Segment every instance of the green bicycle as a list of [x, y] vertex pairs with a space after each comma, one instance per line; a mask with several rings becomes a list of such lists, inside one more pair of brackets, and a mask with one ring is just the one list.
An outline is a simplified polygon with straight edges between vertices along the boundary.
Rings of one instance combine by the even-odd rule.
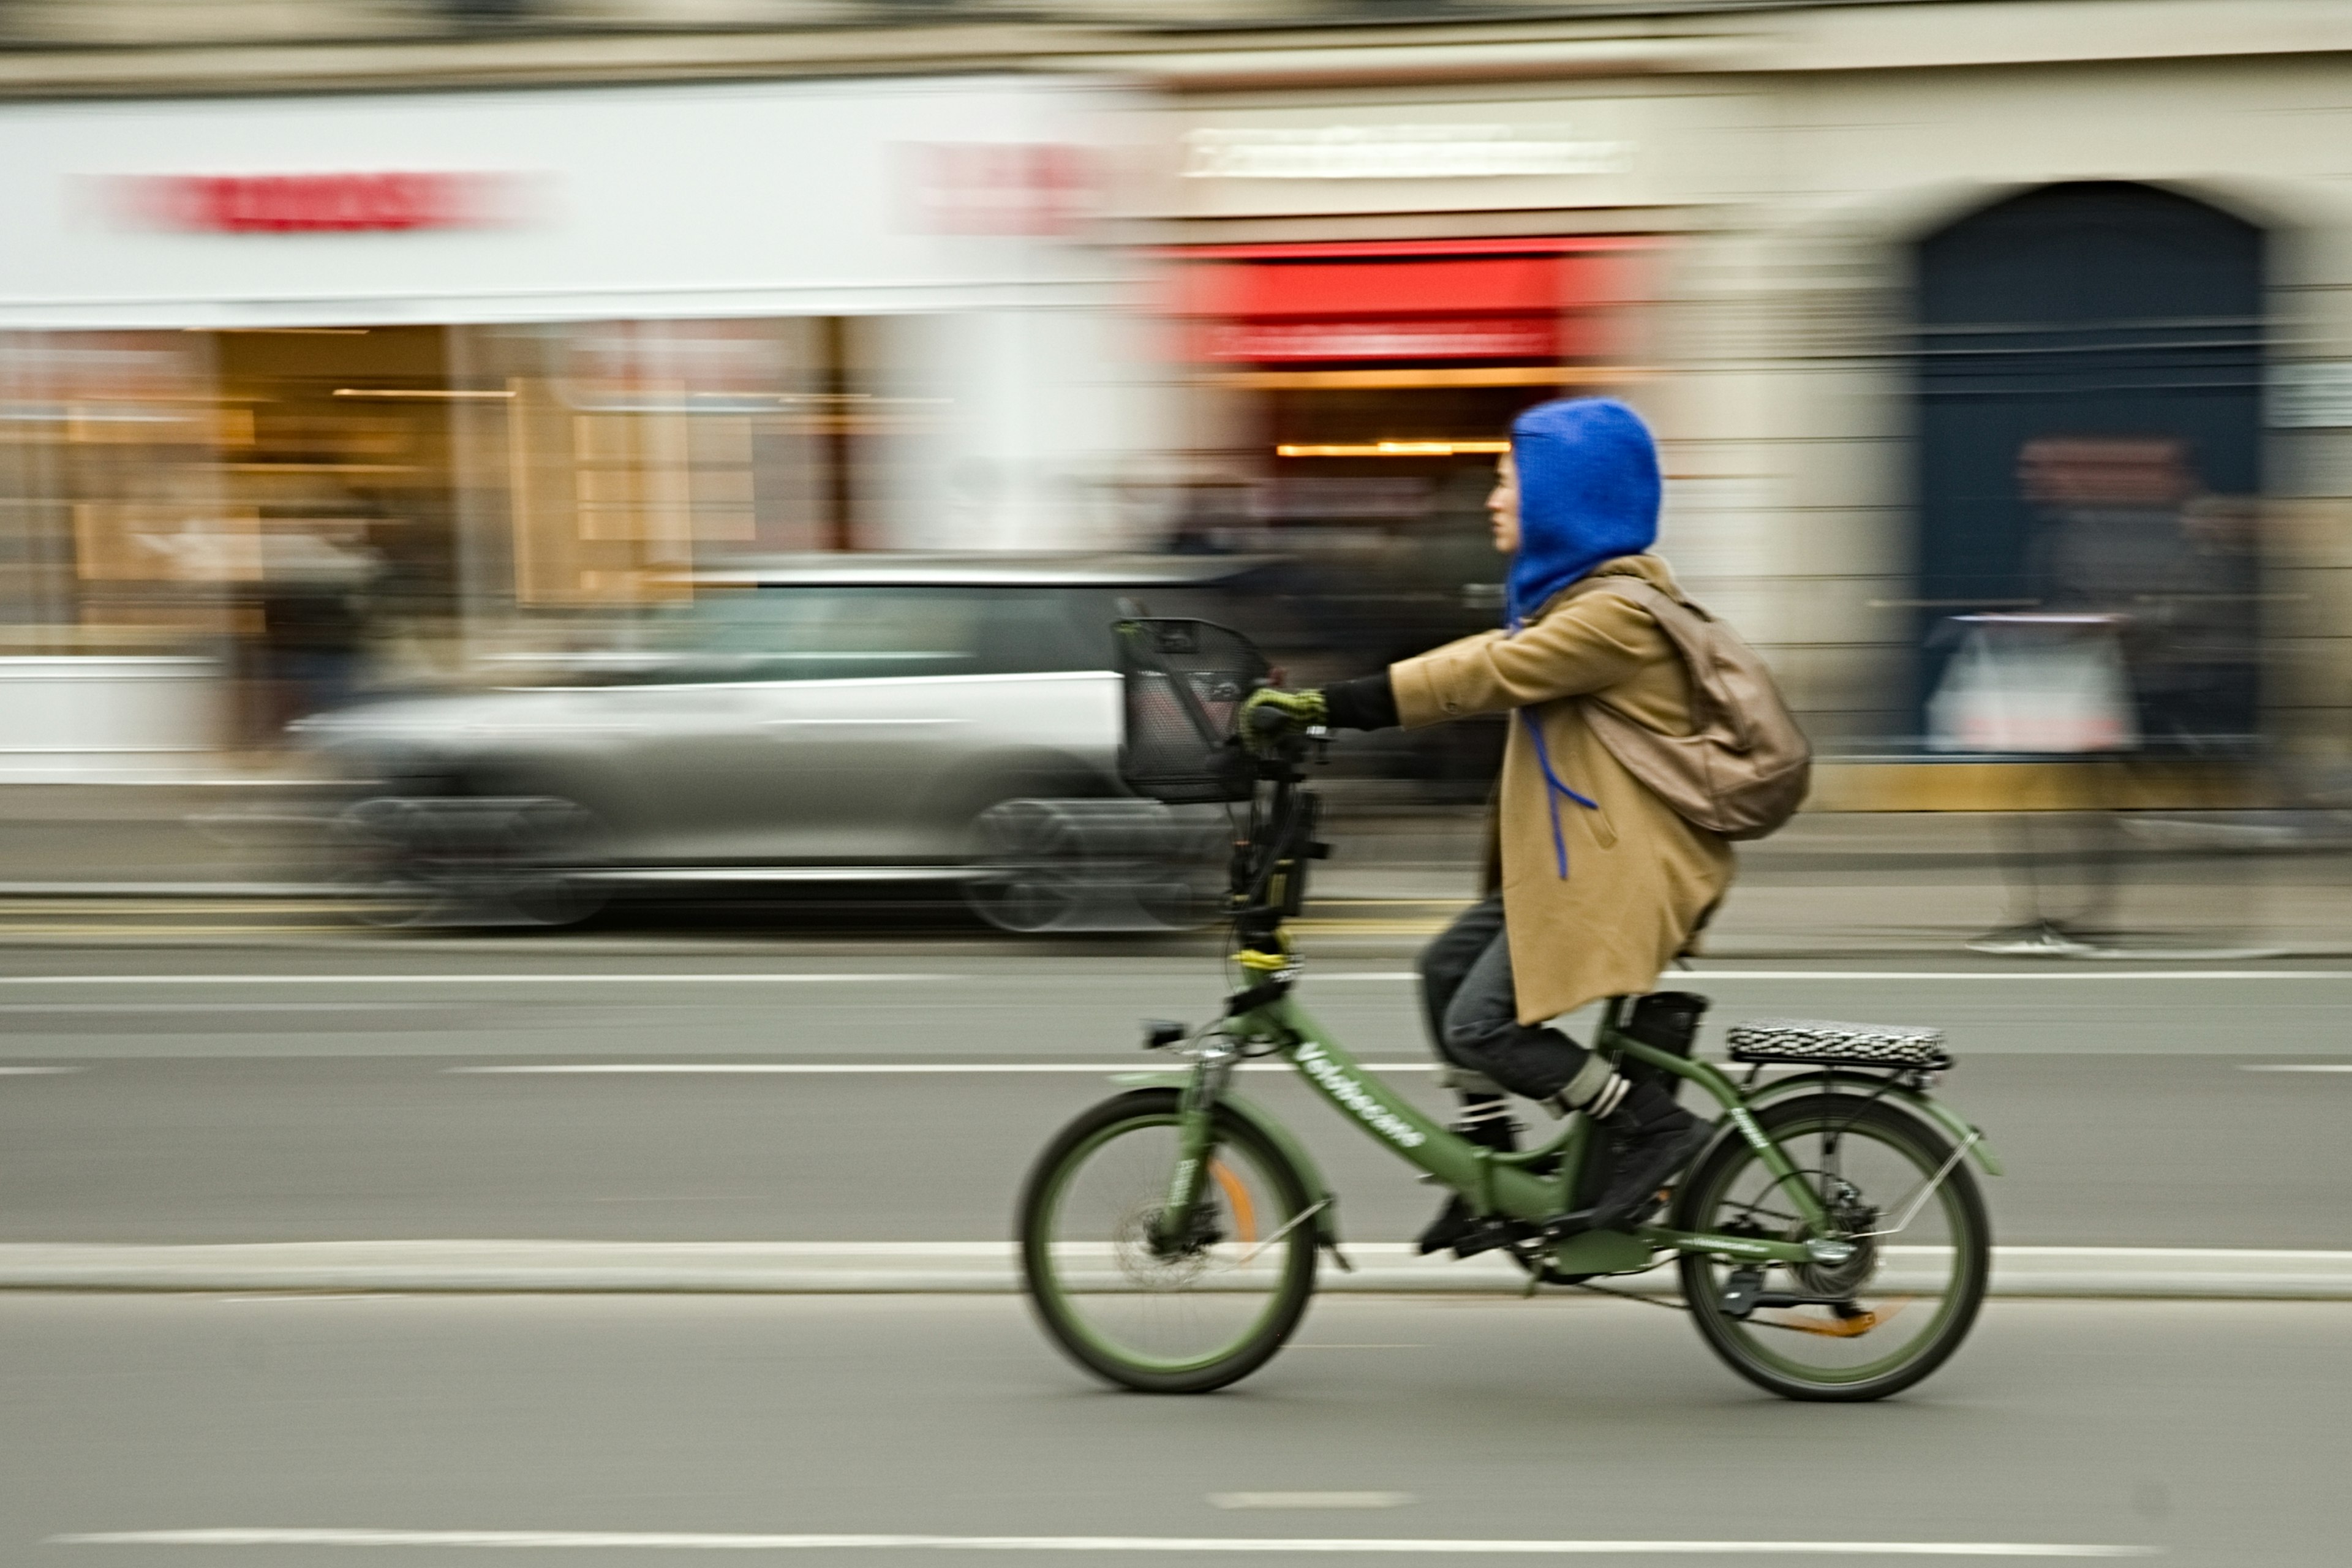
[[1580, 1114], [1538, 1149], [1498, 1153], [1455, 1136], [1369, 1072], [1310, 1018], [1293, 995], [1301, 970], [1283, 927], [1301, 909], [1318, 811], [1301, 766], [1318, 736], [1268, 738], [1244, 748], [1232, 731], [1242, 699], [1266, 676], [1263, 659], [1239, 635], [1202, 622], [1138, 620], [1119, 624], [1128, 695], [1122, 771], [1137, 791], [1171, 803], [1247, 802], [1230, 871], [1239, 983], [1211, 1026], [1147, 1025], [1146, 1047], [1189, 1057], [1190, 1070], [1154, 1077], [1079, 1115], [1040, 1154], [1019, 1201], [1019, 1242], [1028, 1298], [1049, 1336], [1077, 1363], [1111, 1383], [1147, 1392], [1199, 1393], [1231, 1384], [1268, 1362], [1304, 1318], [1323, 1253], [1344, 1269], [1334, 1195], [1296, 1135], [1231, 1086], [1235, 1066], [1251, 1058], [1284, 1058], [1349, 1121], [1467, 1201], [1485, 1245], [1513, 1258], [1536, 1289], [1678, 1265], [1681, 1299], [1709, 1346], [1742, 1377], [1792, 1400], [1862, 1401], [1891, 1395], [1930, 1374], [1966, 1338], [1987, 1289], [1990, 1225], [1965, 1157], [2000, 1173], [1980, 1133], [1928, 1092], [1949, 1060], [1935, 1030], [1796, 1022], [1747, 1024], [1732, 1030], [1729, 1053], [1746, 1078], [1632, 1034], [1634, 997], [1607, 1002], [1592, 1047], [1616, 1062], [1693, 1083], [1723, 1109], [1716, 1135], [1675, 1188], [1661, 1222], [1597, 1232], [1578, 1223], [1578, 1195], [1593, 1191], [1607, 1148]]

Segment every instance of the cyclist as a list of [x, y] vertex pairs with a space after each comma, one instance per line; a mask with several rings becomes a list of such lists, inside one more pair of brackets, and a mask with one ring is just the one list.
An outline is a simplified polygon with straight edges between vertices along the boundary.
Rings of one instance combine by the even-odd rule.
[[[1496, 549], [1508, 556], [1505, 626], [1318, 690], [1261, 690], [1247, 707], [1280, 710], [1292, 725], [1371, 729], [1512, 712], [1492, 826], [1487, 894], [1432, 942], [1418, 963], [1427, 1023], [1440, 1058], [1509, 1091], [1591, 1114], [1615, 1144], [1611, 1176], [1583, 1221], [1596, 1230], [1627, 1224], [1708, 1139], [1708, 1127], [1675, 1103], [1669, 1086], [1623, 1076], [1547, 1021], [1608, 996], [1649, 992], [1668, 963], [1686, 950], [1729, 886], [1735, 860], [1725, 840], [1688, 821], [1618, 762], [1585, 722], [1580, 699], [1601, 701], [1657, 732], [1692, 734], [1691, 687], [1681, 658], [1648, 610], [1609, 583], [1635, 578], [1675, 593], [1667, 565], [1653, 553], [1662, 488], [1654, 442], [1640, 417], [1614, 399], [1547, 401], [1517, 416], [1488, 504]], [[1463, 1132], [1488, 1148], [1516, 1147], [1503, 1097], [1463, 1087]], [[1473, 1242], [1479, 1230], [1458, 1196], [1421, 1237], [1423, 1252]]]

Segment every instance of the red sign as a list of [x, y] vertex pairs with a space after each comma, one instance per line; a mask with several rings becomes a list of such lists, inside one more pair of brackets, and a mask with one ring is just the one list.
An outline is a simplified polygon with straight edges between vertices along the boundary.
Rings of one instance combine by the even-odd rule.
[[1549, 362], [1608, 353], [1611, 309], [1633, 294], [1632, 258], [1601, 248], [1590, 254], [1567, 248], [1573, 242], [1535, 239], [1349, 245], [1203, 247], [1181, 275], [1175, 310], [1197, 324], [1190, 340], [1194, 354], [1210, 362], [1265, 363], [1462, 361]]
[[324, 174], [139, 176], [123, 181], [127, 209], [146, 221], [171, 228], [226, 233], [395, 231], [472, 226], [498, 221], [506, 214], [509, 176], [473, 173], [392, 172]]
[[1255, 363], [1317, 361], [1457, 359], [1549, 360], [1563, 351], [1558, 318], [1547, 316], [1518, 318], [1444, 318], [1307, 321], [1244, 321], [1219, 324], [1210, 331], [1208, 357], [1215, 361]]
[[1065, 143], [973, 142], [917, 145], [913, 150], [924, 226], [934, 232], [961, 235], [1058, 236], [1074, 232], [1101, 204], [1102, 172], [1087, 148]]

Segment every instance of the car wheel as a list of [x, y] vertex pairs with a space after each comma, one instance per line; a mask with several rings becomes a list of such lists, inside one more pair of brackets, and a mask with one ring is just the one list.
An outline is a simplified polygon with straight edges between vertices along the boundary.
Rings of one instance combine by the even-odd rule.
[[966, 901], [977, 914], [1000, 929], [1025, 934], [1070, 928], [1081, 919], [1091, 900], [1083, 826], [1055, 801], [1010, 800], [990, 806], [974, 819], [971, 832], [973, 875], [965, 886]]
[[1156, 931], [1200, 925], [1214, 915], [1216, 884], [1230, 832], [1219, 822], [1181, 816], [1156, 803], [1126, 797], [1004, 800], [979, 814], [971, 825], [966, 899], [975, 912], [1001, 929], [1020, 932]]
[[580, 879], [573, 868], [586, 862], [600, 828], [593, 815], [572, 801], [551, 796], [478, 797], [451, 796], [370, 798], [348, 808], [336, 823], [341, 874], [352, 919], [383, 929], [568, 925], [585, 919], [602, 908], [605, 895]]

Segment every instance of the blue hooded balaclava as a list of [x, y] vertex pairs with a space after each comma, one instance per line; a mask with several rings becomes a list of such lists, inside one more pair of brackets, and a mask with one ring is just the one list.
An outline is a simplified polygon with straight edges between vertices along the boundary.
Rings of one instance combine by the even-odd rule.
[[1554, 595], [1606, 561], [1647, 551], [1655, 542], [1662, 482], [1654, 439], [1639, 415], [1614, 399], [1584, 398], [1549, 401], [1521, 413], [1512, 425], [1511, 441], [1520, 501], [1520, 539], [1507, 578], [1507, 618], [1515, 628]]

